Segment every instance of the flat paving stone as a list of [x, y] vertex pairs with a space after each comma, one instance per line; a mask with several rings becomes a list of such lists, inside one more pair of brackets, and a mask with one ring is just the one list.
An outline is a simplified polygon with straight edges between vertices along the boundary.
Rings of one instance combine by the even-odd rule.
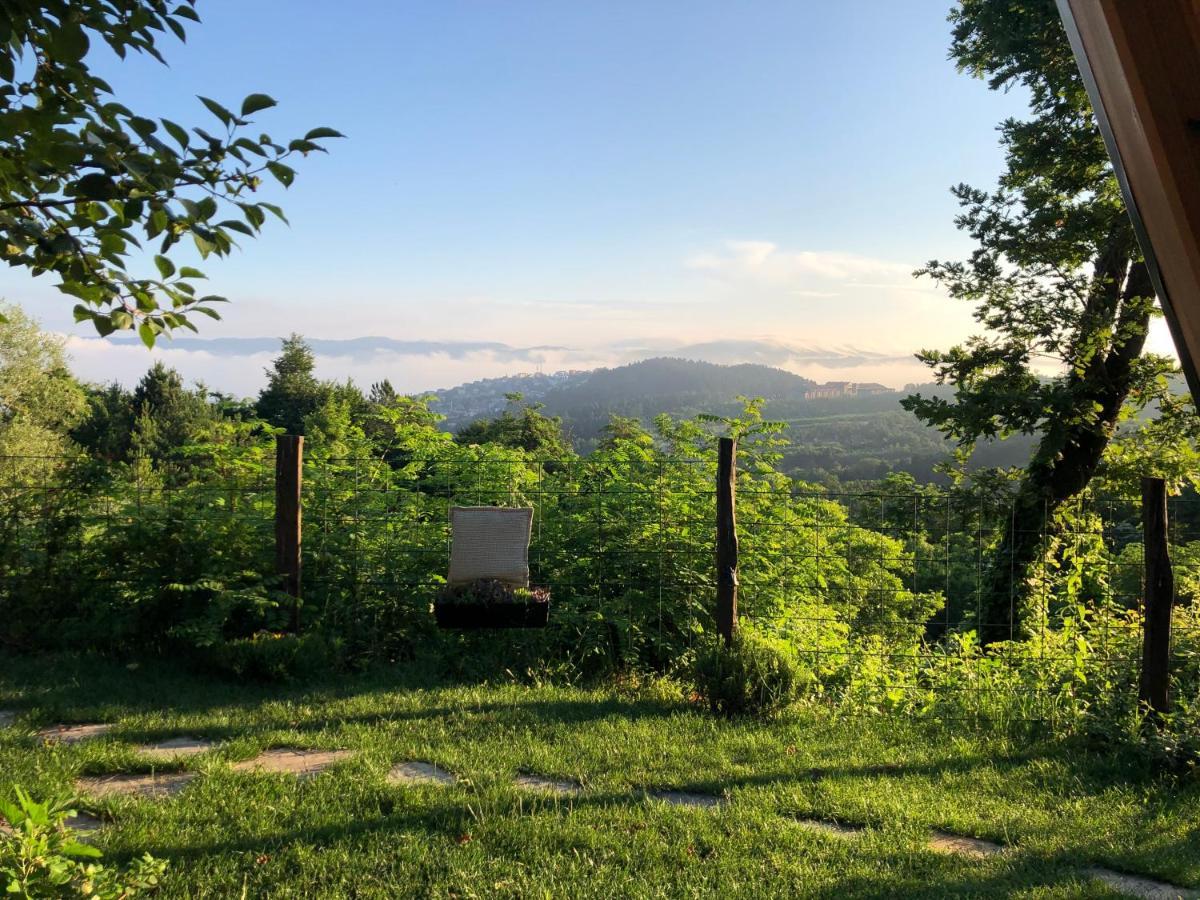
[[1101, 867], [1091, 867], [1083, 871], [1087, 876], [1101, 881], [1113, 889], [1132, 897], [1143, 898], [1143, 900], [1177, 900], [1181, 898], [1190, 899], [1200, 897], [1200, 892], [1141, 877], [1118, 872]]
[[277, 748], [267, 750], [251, 759], [236, 763], [232, 767], [234, 771], [289, 774], [299, 777], [310, 777], [320, 773], [333, 764], [343, 761], [353, 756], [353, 752], [346, 750], [338, 750], [328, 751]]
[[174, 773], [124, 774], [81, 778], [76, 783], [78, 791], [83, 795], [98, 799], [102, 799], [115, 796], [132, 796], [157, 799], [171, 796], [177, 793], [197, 776], [194, 772]]
[[693, 792], [666, 790], [650, 792], [650, 796], [672, 805], [699, 808], [714, 808], [722, 805], [723, 797], [715, 795]]
[[114, 726], [110, 723], [88, 723], [82, 724], [50, 726], [37, 732], [38, 736], [45, 740], [67, 744], [71, 744], [100, 737], [110, 732]]
[[190, 757], [204, 753], [216, 746], [214, 742], [196, 738], [182, 736], [165, 740], [155, 744], [143, 745], [136, 748], [139, 755], [161, 761], [167, 761], [179, 758]]
[[[81, 836], [89, 835], [104, 826], [104, 821], [88, 813], [81, 813], [65, 818], [65, 824]], [[11, 834], [14, 829], [4, 820], [0, 818], [0, 834]]]
[[552, 779], [535, 774], [520, 774], [514, 780], [514, 785], [520, 788], [536, 792], [569, 796], [576, 796], [582, 793], [582, 787], [578, 782]]
[[16, 714], [14, 711], [8, 710], [0, 710], [0, 729], [6, 728], [12, 725], [15, 720]]
[[938, 831], [934, 833], [929, 842], [929, 848], [942, 853], [962, 855], [974, 858], [985, 858], [1007, 852], [1007, 848], [999, 844], [985, 840]]
[[102, 819], [85, 812], [80, 812], [73, 816], [69, 817], [64, 821], [66, 825], [81, 835], [87, 835], [96, 832], [106, 824]]
[[454, 775], [430, 763], [413, 761], [397, 763], [390, 770], [387, 778], [388, 784], [429, 784], [450, 785], [455, 783], [457, 779]]
[[836, 822], [831, 820], [808, 818], [797, 818], [793, 820], [801, 826], [811, 830], [841, 837], [857, 837], [865, 830], [862, 826]]

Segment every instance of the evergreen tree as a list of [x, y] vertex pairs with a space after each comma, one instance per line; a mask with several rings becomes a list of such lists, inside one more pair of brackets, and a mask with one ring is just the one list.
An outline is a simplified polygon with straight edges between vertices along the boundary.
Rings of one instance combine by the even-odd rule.
[[259, 395], [256, 406], [258, 416], [273, 425], [282, 428], [289, 434], [304, 434], [304, 419], [324, 406], [333, 393], [330, 387], [316, 379], [314, 354], [301, 335], [294, 333], [288, 338], [283, 340], [280, 354], [266, 371], [268, 382]]
[[190, 442], [204, 427], [215, 419], [215, 414], [202, 387], [190, 391], [185, 388], [180, 373], [158, 361], [148, 370], [135, 389], [131, 398], [135, 420], [132, 430], [130, 448], [133, 454], [155, 457], [164, 456]]

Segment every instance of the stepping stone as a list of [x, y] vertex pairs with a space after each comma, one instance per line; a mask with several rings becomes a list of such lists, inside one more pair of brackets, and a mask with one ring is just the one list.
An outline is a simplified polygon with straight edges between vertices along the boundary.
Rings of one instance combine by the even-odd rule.
[[582, 793], [582, 786], [577, 782], [551, 779], [535, 774], [523, 774], [517, 776], [514, 783], [517, 787], [536, 792], [569, 796], [576, 796]]
[[176, 737], [154, 744], [140, 746], [136, 748], [139, 755], [160, 761], [169, 761], [178, 758], [189, 757], [204, 753], [213, 748], [216, 744], [210, 741], [189, 737]]
[[354, 755], [348, 750], [323, 751], [276, 748], [267, 750], [252, 759], [233, 764], [234, 771], [243, 772], [278, 773], [295, 775], [299, 777], [312, 777], [334, 764], [343, 761]]
[[979, 859], [985, 858], [1006, 852], [1007, 848], [999, 844], [980, 839], [937, 831], [930, 840], [928, 846], [935, 851], [950, 854], [957, 854]]
[[38, 736], [47, 741], [70, 744], [100, 737], [111, 731], [114, 726], [110, 723], [91, 723], [89, 724], [61, 725], [48, 727], [37, 732]]
[[0, 729], [6, 728], [11, 726], [15, 720], [16, 714], [14, 711], [8, 710], [0, 710]]
[[1141, 877], [1118, 872], [1101, 867], [1091, 867], [1083, 871], [1087, 876], [1101, 881], [1113, 889], [1127, 895], [1145, 900], [1179, 900], [1179, 898], [1200, 898], [1200, 892]]
[[396, 764], [391, 769], [387, 777], [387, 782], [394, 785], [401, 784], [429, 784], [450, 785], [455, 783], [457, 779], [454, 775], [430, 763], [410, 761]]
[[649, 796], [665, 802], [671, 805], [700, 808], [714, 808], [721, 805], [723, 798], [715, 795], [692, 792], [664, 790], [651, 792]]
[[[100, 829], [105, 824], [102, 820], [88, 813], [81, 812], [64, 820], [66, 825], [81, 836], [86, 836]], [[14, 829], [5, 821], [0, 818], [0, 834], [12, 834]]]
[[66, 825], [81, 835], [88, 835], [97, 831], [105, 825], [104, 821], [86, 812], [80, 812], [75, 815], [68, 817], [65, 821]]
[[855, 837], [860, 835], [864, 830], [863, 826], [846, 824], [828, 820], [808, 818], [796, 818], [796, 823], [805, 828], [840, 837]]
[[196, 777], [195, 773], [182, 772], [180, 773], [126, 774], [82, 778], [77, 781], [77, 788], [81, 794], [98, 799], [116, 796], [130, 796], [156, 799], [172, 796], [182, 790], [184, 786]]

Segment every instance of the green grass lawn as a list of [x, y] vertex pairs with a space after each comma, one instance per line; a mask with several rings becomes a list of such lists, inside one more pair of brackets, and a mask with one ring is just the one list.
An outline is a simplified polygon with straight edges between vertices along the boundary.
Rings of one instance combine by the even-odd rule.
[[[202, 774], [178, 795], [166, 800], [119, 799], [84, 805], [113, 819], [93, 840], [113, 862], [147, 851], [170, 860], [166, 896], [692, 897], [1119, 896], [1081, 871], [1093, 864], [1200, 887], [1200, 779], [1152, 778], [1136, 762], [1089, 754], [1077, 746], [1020, 742], [893, 719], [832, 717], [827, 710], [798, 708], [776, 723], [720, 721], [672, 697], [627, 691], [527, 685], [427, 686], [396, 673], [293, 689], [236, 685], [145, 666], [135, 671], [74, 660], [9, 662], [0, 671], [0, 708], [18, 711], [17, 724], [0, 732], [0, 784], [17, 781], [42, 796], [70, 792], [76, 776], [148, 769], [131, 747], [178, 734], [222, 741], [219, 749], [181, 765]], [[273, 746], [353, 750], [355, 756], [310, 779], [234, 772], [228, 764]], [[940, 854], [926, 847], [932, 828], [1012, 844], [1007, 855], [980, 860]], [[106, 737], [70, 746], [49, 745], [30, 734], [37, 727], [68, 721], [111, 721], [118, 727]], [[392, 786], [385, 779], [390, 766], [409, 759], [432, 762], [461, 777], [453, 786]], [[569, 800], [514, 788], [514, 776], [527, 772], [580, 781], [585, 790]], [[646, 795], [662, 787], [723, 794], [728, 802], [715, 809], [674, 807]], [[827, 835], [802, 824], [805, 816], [867, 826], [858, 836]]]

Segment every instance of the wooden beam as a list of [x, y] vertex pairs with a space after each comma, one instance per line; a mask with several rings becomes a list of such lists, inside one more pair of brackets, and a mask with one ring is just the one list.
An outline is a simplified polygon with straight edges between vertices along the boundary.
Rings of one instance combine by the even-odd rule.
[[736, 528], [736, 442], [730, 438], [720, 438], [718, 446], [718, 466], [716, 490], [717, 526], [716, 558], [717, 570], [717, 630], [727, 647], [731, 645], [737, 629], [738, 543]]
[[1168, 544], [1167, 493], [1164, 480], [1160, 478], [1142, 478], [1142, 510], [1144, 543], [1143, 654], [1138, 697], [1153, 716], [1160, 716], [1169, 711], [1169, 693], [1172, 611], [1174, 600], [1174, 584]]
[[1200, 401], [1200, 130], [1200, 0], [1056, 0], [1118, 176], [1133, 223], [1194, 398]]
[[291, 625], [293, 632], [299, 632], [300, 623], [302, 511], [301, 497], [303, 461], [303, 437], [294, 435], [278, 435], [276, 440], [275, 509], [275, 547], [276, 571], [282, 578], [282, 589], [292, 597]]

